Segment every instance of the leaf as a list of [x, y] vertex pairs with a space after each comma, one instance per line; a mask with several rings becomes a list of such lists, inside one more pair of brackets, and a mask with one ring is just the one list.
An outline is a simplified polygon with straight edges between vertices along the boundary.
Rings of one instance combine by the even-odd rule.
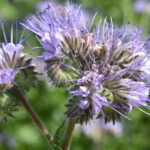
[[8, 91], [4, 91], [6, 92], [0, 94], [0, 119], [6, 121], [7, 121], [7, 118], [10, 117], [14, 118], [13, 113], [14, 112], [18, 110], [19, 102], [18, 104], [16, 100], [15, 99], [15, 98], [9, 90]]
[[64, 128], [64, 122], [66, 121], [63, 121], [63, 122], [60, 126], [56, 131], [53, 142], [52, 149], [53, 150], [62, 150], [61, 145], [61, 133], [63, 126]]

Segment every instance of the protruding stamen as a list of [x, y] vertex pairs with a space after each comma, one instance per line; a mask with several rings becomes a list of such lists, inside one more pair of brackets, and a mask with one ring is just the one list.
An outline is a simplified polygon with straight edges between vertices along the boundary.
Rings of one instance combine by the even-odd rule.
[[11, 29], [11, 43], [13, 43], [13, 24], [12, 22]]
[[4, 38], [6, 45], [8, 43], [7, 38], [4, 27], [4, 22], [3, 24], [2, 20], [0, 20], [1, 25]]

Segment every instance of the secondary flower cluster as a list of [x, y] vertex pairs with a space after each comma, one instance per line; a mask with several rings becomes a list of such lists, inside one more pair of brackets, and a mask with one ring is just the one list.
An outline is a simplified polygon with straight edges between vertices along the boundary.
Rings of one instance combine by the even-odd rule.
[[[4, 27], [4, 24], [1, 20], [1, 24], [4, 40], [6, 42], [2, 42], [1, 46], [0, 47], [0, 90], [3, 90], [9, 88], [13, 86], [13, 84], [12, 84], [18, 71], [26, 71], [26, 68], [30, 67], [30, 69], [33, 64], [32, 63], [32, 59], [22, 52], [22, 50], [24, 49], [24, 45], [23, 47], [22, 43], [23, 38], [22, 40], [23, 34], [21, 37], [19, 43], [16, 36], [16, 43], [14, 43], [13, 36], [13, 25], [12, 23], [11, 32], [11, 40], [12, 41], [8, 42]], [[17, 30], [16, 33], [18, 32]]]
[[68, 91], [71, 95], [68, 101], [66, 114], [77, 122], [82, 123], [87, 122], [94, 117], [100, 118], [104, 118], [106, 122], [120, 120], [121, 115], [127, 118], [126, 115], [135, 107], [139, 108], [141, 106], [147, 107], [149, 102], [149, 91], [148, 80], [150, 76], [150, 68], [149, 61], [150, 59], [148, 49], [149, 43], [141, 39], [141, 32], [138, 28], [124, 25], [120, 27], [114, 25], [112, 21], [109, 23], [105, 20], [96, 28], [91, 30], [92, 23], [87, 22], [81, 9], [81, 7], [78, 7], [68, 4], [66, 6], [62, 7], [50, 5], [37, 15], [34, 15], [27, 19], [25, 23], [21, 23], [25, 28], [33, 32], [39, 36], [39, 40], [43, 47], [44, 51], [41, 57], [46, 63], [46, 70], [50, 79], [60, 84], [64, 83], [64, 82], [69, 84]]

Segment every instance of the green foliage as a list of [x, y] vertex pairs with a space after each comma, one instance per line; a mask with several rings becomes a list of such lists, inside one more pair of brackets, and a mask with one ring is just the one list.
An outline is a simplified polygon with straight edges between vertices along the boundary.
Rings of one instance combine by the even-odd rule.
[[33, 70], [35, 70], [35, 67], [34, 66], [30, 66], [25, 69], [19, 70], [16, 74], [15, 81], [19, 86], [20, 90], [25, 94], [30, 90], [30, 88], [35, 86], [37, 82], [37, 73]]
[[99, 90], [96, 92], [99, 93], [104, 96], [107, 97], [107, 101], [111, 103], [113, 102], [114, 96], [113, 98], [113, 93], [110, 91], [104, 88], [105, 89]]
[[53, 150], [62, 150], [61, 147], [61, 141], [62, 135], [61, 131], [62, 133], [62, 129], [64, 126], [64, 120], [63, 122], [60, 126], [56, 131], [53, 142], [52, 149]]
[[11, 92], [12, 91], [5, 91], [5, 93], [1, 93], [0, 96], [0, 119], [6, 121], [7, 121], [8, 117], [12, 117], [14, 118], [13, 112], [17, 111], [18, 105], [19, 105], [15, 99], [15, 98]]

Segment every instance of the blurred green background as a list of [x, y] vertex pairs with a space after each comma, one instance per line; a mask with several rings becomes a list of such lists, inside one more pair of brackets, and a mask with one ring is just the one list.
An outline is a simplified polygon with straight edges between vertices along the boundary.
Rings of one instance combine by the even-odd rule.
[[[71, 150], [150, 150], [150, 117], [144, 114], [138, 110], [134, 110], [130, 115], [133, 121], [123, 120], [122, 122], [120, 132], [115, 134], [111, 131], [106, 128], [101, 128], [99, 123], [97, 128], [95, 128], [96, 131], [88, 129], [76, 129], [72, 141]], [[148, 35], [150, 32], [150, 1], [142, 0], [72, 0], [73, 3], [78, 4], [82, 4], [84, 9], [91, 14], [98, 12], [96, 23], [101, 18], [106, 18], [112, 17], [115, 24], [121, 24], [124, 22], [134, 24], [138, 26], [143, 29], [144, 35]], [[7, 123], [0, 121], [0, 150], [49, 150], [49, 145], [40, 133], [38, 128], [32, 122], [24, 108], [20, 107], [18, 111], [14, 113], [16, 119], [9, 118]], [[50, 131], [54, 134], [57, 128], [64, 118], [64, 116], [66, 100], [68, 96], [63, 88], [51, 88], [43, 81], [41, 81], [36, 88], [32, 88], [28, 94], [28, 98], [30, 103], [43, 121]], [[41, 6], [44, 1], [36, 0], [0, 0], [0, 16], [5, 22], [5, 24], [9, 23], [15, 19], [19, 19], [21, 20], [32, 13], [35, 13], [37, 7]], [[64, 3], [66, 0], [60, 0], [59, 3]], [[31, 46], [35, 41], [30, 40]], [[6, 31], [8, 36], [10, 31]], [[117, 126], [114, 130], [118, 130]], [[40, 5], [38, 4], [40, 1]]]

